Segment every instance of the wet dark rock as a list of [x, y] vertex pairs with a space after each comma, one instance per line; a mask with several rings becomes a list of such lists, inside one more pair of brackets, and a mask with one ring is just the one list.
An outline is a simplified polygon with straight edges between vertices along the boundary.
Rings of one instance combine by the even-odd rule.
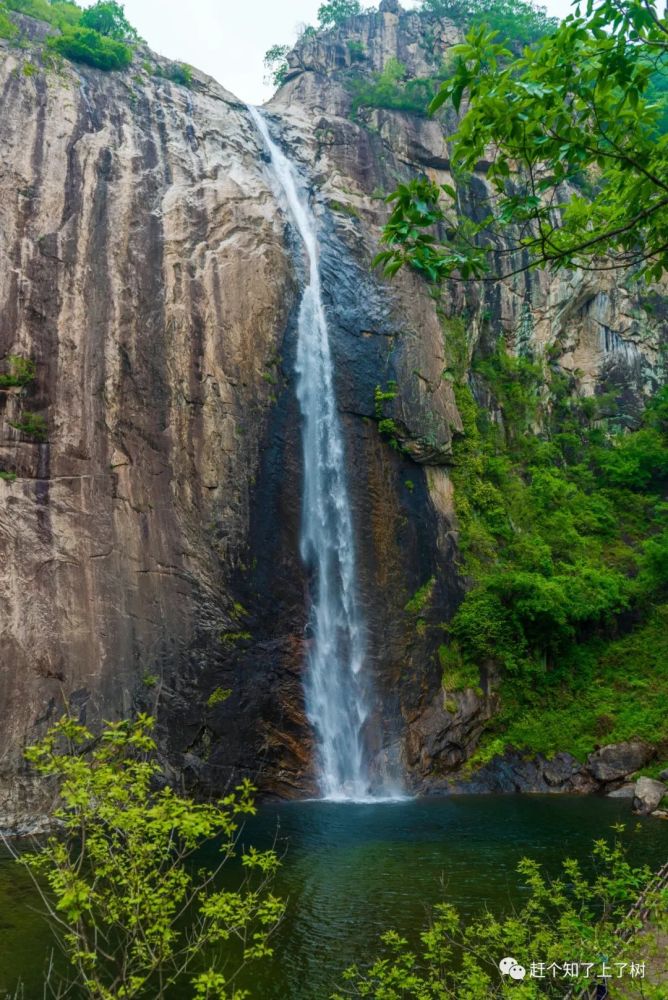
[[582, 793], [594, 791], [597, 787], [595, 781], [583, 771], [581, 764], [569, 754], [561, 753], [549, 760], [540, 754], [534, 755], [525, 754], [509, 748], [505, 753], [494, 758], [487, 764], [477, 769], [470, 778], [456, 778], [450, 784], [450, 791], [478, 793], [488, 792], [505, 793]]
[[587, 759], [587, 768], [598, 782], [608, 782], [623, 778], [637, 771], [647, 763], [653, 755], [652, 747], [642, 742], [637, 741], [608, 745], [589, 755]]

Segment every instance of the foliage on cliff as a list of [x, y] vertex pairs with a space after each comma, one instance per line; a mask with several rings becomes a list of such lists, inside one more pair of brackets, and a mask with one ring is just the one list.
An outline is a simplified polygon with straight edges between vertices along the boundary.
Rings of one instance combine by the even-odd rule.
[[[455, 389], [466, 432], [455, 444], [453, 476], [456, 506], [461, 532], [462, 569], [472, 586], [449, 627], [449, 666], [497, 665], [504, 675], [503, 710], [493, 727], [498, 739], [534, 750], [587, 752], [601, 738], [641, 736], [658, 742], [668, 736], [668, 723], [650, 681], [653, 673], [664, 676], [655, 635], [668, 597], [668, 388], [656, 393], [637, 428], [627, 429], [614, 395], [578, 398], [568, 377], [551, 365], [508, 355], [502, 343], [491, 357], [475, 362], [471, 384], [462, 379]], [[642, 690], [644, 716], [640, 720], [637, 699]], [[485, 406], [476, 403], [471, 385]]]
[[[7, 17], [2, 8], [42, 20], [59, 29], [59, 34], [47, 38], [47, 45], [50, 49], [72, 61], [86, 64], [104, 70], [116, 70], [125, 68], [132, 62], [133, 54], [132, 46], [140, 40], [136, 31], [127, 20], [123, 6], [115, 0], [101, 0], [84, 10], [75, 3], [67, 0], [0, 0], [0, 35], [3, 35], [3, 25]], [[5, 37], [14, 37], [17, 28], [13, 25], [10, 33], [4, 32]]]
[[[481, 161], [491, 158], [486, 174], [490, 190], [476, 220], [457, 214], [458, 190], [452, 186], [441, 187], [419, 178], [396, 193], [392, 217], [383, 237], [387, 248], [377, 259], [392, 270], [405, 264], [414, 265], [436, 281], [454, 273], [469, 279], [489, 273], [499, 278], [531, 267], [570, 268], [630, 267], [655, 280], [668, 268], [668, 136], [660, 130], [666, 113], [668, 20], [643, 0], [620, 4], [613, 0], [590, 0], [584, 15], [574, 14], [549, 35], [517, 57], [484, 23], [472, 29], [463, 45], [455, 47], [451, 73], [430, 106], [434, 113], [446, 103], [465, 111], [451, 140], [453, 175], [462, 184]], [[446, 224], [447, 237], [433, 228], [436, 222]]]
[[412, 78], [407, 74], [406, 67], [395, 58], [390, 58], [381, 72], [361, 75], [353, 74], [347, 79], [347, 86], [352, 96], [351, 114], [356, 118], [361, 108], [384, 108], [405, 111], [422, 116], [427, 116], [431, 93], [438, 84], [438, 77], [428, 78]]
[[520, 49], [526, 45], [532, 44], [554, 31], [558, 25], [558, 20], [548, 15], [545, 7], [536, 5], [526, 0], [422, 0], [419, 10], [440, 17], [449, 18], [459, 27], [466, 30], [484, 24], [495, 31], [515, 49]]
[[[348, 18], [362, 13], [362, 8], [359, 0], [330, 0], [321, 4], [318, 10], [318, 30], [327, 31], [342, 25]], [[288, 56], [292, 46], [281, 44], [277, 44], [270, 47], [265, 54], [264, 63], [266, 74], [266, 82], [271, 82], [275, 87], [279, 87], [285, 82], [289, 69]], [[303, 27], [300, 37], [305, 38], [313, 36], [316, 32], [316, 28], [307, 25]]]
[[[62, 829], [34, 851], [15, 856], [32, 873], [69, 970], [65, 984], [50, 983], [54, 995], [74, 994], [91, 998], [162, 998], [173, 995], [174, 988], [187, 989], [194, 998], [217, 1000], [245, 995], [234, 987], [240, 966], [272, 955], [268, 940], [283, 912], [283, 904], [268, 891], [268, 884], [279, 863], [274, 852], [246, 851], [241, 858], [248, 879], [236, 889], [216, 889], [215, 880], [223, 865], [234, 855], [240, 819], [254, 812], [251, 787], [247, 781], [218, 803], [198, 804], [160, 785], [152, 718], [141, 716], [134, 722], [109, 723], [99, 738], [67, 716], [25, 754], [39, 773], [55, 785], [61, 804], [56, 814]], [[218, 858], [213, 870], [199, 871], [194, 854], [213, 839]]]
[[[659, 945], [649, 934], [643, 933], [637, 916], [626, 917], [630, 906], [650, 880], [649, 870], [631, 866], [619, 840], [611, 844], [602, 839], [594, 844], [595, 875], [586, 878], [577, 859], [565, 860], [560, 878], [550, 880], [534, 860], [524, 859], [518, 867], [528, 896], [522, 908], [500, 919], [488, 911], [465, 922], [454, 906], [444, 903], [436, 907], [429, 927], [422, 933], [419, 954], [393, 930], [382, 935], [382, 952], [364, 967], [349, 967], [333, 1000], [363, 996], [372, 1000], [489, 1000], [493, 997], [515, 997], [524, 1000], [546, 997], [562, 1000], [570, 986], [577, 992], [601, 980], [601, 973], [619, 981], [621, 971], [625, 997], [664, 997], [663, 987], [652, 985], [638, 961], [648, 964], [659, 954]], [[668, 916], [665, 898], [658, 892], [648, 892], [647, 906], [659, 926], [665, 926]], [[510, 964], [502, 975], [499, 965], [504, 956], [512, 956], [517, 974], [510, 974]]]

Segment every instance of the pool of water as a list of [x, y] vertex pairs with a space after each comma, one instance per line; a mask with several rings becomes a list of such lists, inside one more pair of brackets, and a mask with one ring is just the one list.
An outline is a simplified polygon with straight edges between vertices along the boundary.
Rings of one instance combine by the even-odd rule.
[[[265, 848], [275, 843], [285, 858], [274, 890], [288, 900], [287, 916], [274, 941], [277, 958], [246, 984], [256, 1000], [327, 1000], [345, 965], [366, 959], [377, 950], [377, 935], [392, 926], [413, 940], [424, 925], [430, 906], [445, 898], [467, 914], [486, 906], [501, 914], [520, 902], [523, 891], [515, 869], [522, 856], [533, 856], [555, 874], [563, 858], [577, 856], [586, 865], [594, 839], [607, 835], [613, 822], [626, 821], [633, 860], [657, 867], [668, 859], [668, 823], [632, 818], [628, 801], [587, 797], [539, 796], [465, 796], [440, 799], [357, 805], [322, 802], [306, 802], [266, 806], [243, 827], [242, 842]], [[7, 858], [0, 858], [0, 998], [22, 978], [26, 984], [26, 1000], [41, 998], [40, 973], [49, 942], [38, 916], [30, 909], [35, 900], [22, 872]]]

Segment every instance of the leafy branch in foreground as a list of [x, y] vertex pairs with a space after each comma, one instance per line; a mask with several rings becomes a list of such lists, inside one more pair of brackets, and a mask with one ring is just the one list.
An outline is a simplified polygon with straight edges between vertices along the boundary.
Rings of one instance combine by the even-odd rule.
[[[651, 984], [652, 976], [631, 975], [631, 966], [641, 956], [648, 968], [659, 947], [629, 908], [650, 881], [649, 869], [631, 867], [620, 841], [610, 844], [601, 839], [594, 844], [595, 875], [588, 879], [575, 859], [565, 860], [561, 877], [551, 881], [534, 860], [524, 859], [518, 867], [529, 899], [519, 911], [500, 919], [487, 911], [464, 924], [455, 907], [444, 903], [436, 907], [430, 927], [421, 934], [421, 947], [417, 952], [393, 930], [382, 936], [383, 953], [366, 967], [352, 966], [344, 972], [342, 984], [331, 1000], [362, 996], [376, 1000], [489, 1000], [494, 997], [527, 1000], [544, 997], [563, 998], [572, 987], [572, 997], [584, 997], [586, 988], [595, 985], [603, 966], [614, 976], [622, 969], [624, 997], [661, 998], [663, 987]], [[666, 926], [668, 914], [665, 895], [649, 891], [646, 901], [656, 926]], [[500, 974], [499, 961], [511, 955], [525, 968], [526, 976], [521, 982]], [[583, 969], [590, 963], [589, 979]]]
[[454, 47], [452, 73], [430, 105], [433, 113], [447, 103], [464, 112], [451, 140], [453, 173], [457, 186], [483, 164], [488, 184], [477, 221], [456, 214], [457, 190], [418, 178], [393, 194], [394, 211], [382, 239], [387, 248], [376, 259], [390, 274], [409, 263], [435, 282], [447, 277], [499, 279], [533, 267], [606, 269], [629, 266], [648, 279], [659, 279], [668, 266], [668, 136], [662, 132], [668, 86], [668, 20], [659, 17], [650, 0], [589, 0], [585, 16], [575, 14], [517, 59], [485, 24], [472, 28], [463, 44]]
[[[217, 803], [198, 804], [160, 785], [152, 718], [142, 715], [134, 722], [109, 723], [99, 738], [67, 716], [25, 754], [40, 775], [55, 782], [61, 804], [56, 814], [61, 829], [30, 853], [14, 855], [31, 872], [69, 970], [58, 983], [53, 968], [47, 985], [53, 997], [75, 995], [96, 1000], [158, 1000], [172, 994], [172, 987], [189, 988], [197, 1000], [238, 1000], [249, 995], [234, 984], [242, 966], [272, 954], [268, 939], [282, 916], [284, 904], [267, 890], [279, 862], [274, 852], [247, 851], [240, 859], [247, 876], [236, 890], [217, 888], [219, 872], [235, 853], [239, 818], [253, 813], [252, 788], [247, 781]], [[217, 859], [213, 868], [199, 869], [195, 852], [215, 838]]]

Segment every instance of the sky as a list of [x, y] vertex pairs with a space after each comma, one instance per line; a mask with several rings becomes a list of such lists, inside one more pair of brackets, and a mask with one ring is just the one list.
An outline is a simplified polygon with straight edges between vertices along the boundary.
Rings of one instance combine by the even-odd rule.
[[[126, 15], [153, 50], [168, 58], [190, 64], [212, 76], [227, 89], [246, 102], [259, 104], [271, 97], [272, 87], [263, 83], [264, 72], [263, 61], [265, 52], [274, 44], [287, 44], [293, 42], [300, 24], [315, 24], [321, 0], [184, 0], [125, 0]], [[570, 0], [542, 0], [551, 15], [564, 16], [570, 9]], [[416, 6], [417, 0], [401, 0], [407, 10]], [[378, 5], [362, 0], [365, 7]]]

